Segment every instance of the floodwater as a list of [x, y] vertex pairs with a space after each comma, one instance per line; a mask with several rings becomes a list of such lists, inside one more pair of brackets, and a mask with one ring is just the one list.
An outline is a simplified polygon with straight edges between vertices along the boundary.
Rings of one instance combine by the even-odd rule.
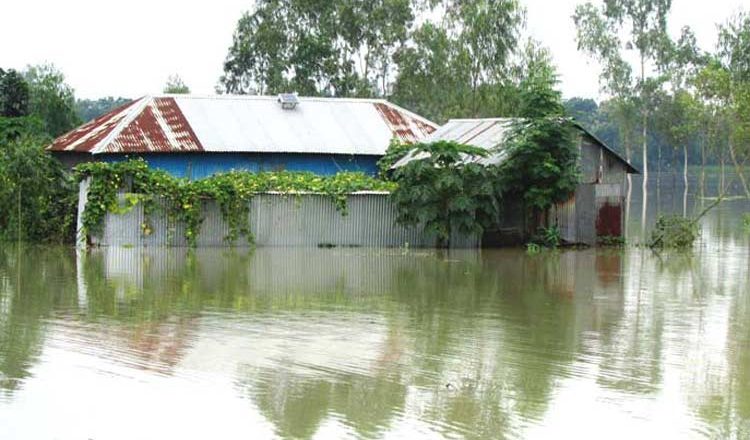
[[[742, 215], [750, 211], [748, 201], [732, 200], [706, 215], [702, 237], [692, 253], [656, 253], [642, 248], [570, 250], [530, 255], [520, 249], [450, 252], [362, 249], [258, 249], [254, 251], [161, 249], [101, 249], [79, 254], [73, 249], [8, 245], [0, 247], [0, 439], [96, 439], [425, 438], [731, 438], [750, 439], [750, 232], [742, 227]], [[693, 188], [684, 200], [678, 178], [663, 178], [658, 192], [650, 192], [644, 217], [639, 182], [635, 179], [628, 224], [630, 241], [637, 241], [659, 212], [696, 212], [709, 201], [697, 198]]]

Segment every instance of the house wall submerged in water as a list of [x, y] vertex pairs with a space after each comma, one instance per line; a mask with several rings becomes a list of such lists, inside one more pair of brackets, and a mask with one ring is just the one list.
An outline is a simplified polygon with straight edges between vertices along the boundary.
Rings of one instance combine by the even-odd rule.
[[81, 162], [98, 161], [112, 162], [132, 157], [144, 158], [153, 168], [162, 169], [176, 176], [197, 179], [232, 170], [261, 171], [307, 171], [328, 175], [343, 171], [360, 171], [374, 175], [377, 171], [376, 163], [385, 153], [391, 141], [416, 142], [423, 140], [438, 127], [435, 123], [386, 101], [375, 99], [323, 98], [301, 98], [291, 95], [293, 103], [280, 102], [281, 97], [224, 95], [216, 96], [165, 95], [144, 97], [122, 106], [58, 138], [47, 149], [70, 168]]
[[[348, 195], [346, 216], [339, 211], [331, 198], [322, 194], [280, 194], [276, 193], [258, 194], [251, 200], [248, 221], [253, 236], [251, 244], [244, 236], [230, 244], [226, 239], [230, 231], [218, 205], [212, 201], [203, 202], [202, 210], [203, 221], [196, 242], [198, 247], [215, 247], [231, 245], [239, 247], [257, 246], [262, 247], [391, 247], [417, 248], [436, 247], [436, 238], [417, 227], [408, 227], [398, 224], [396, 209], [390, 201], [388, 193], [376, 192], [359, 192]], [[184, 225], [171, 223], [158, 209], [146, 220], [141, 203], [124, 213], [105, 215], [102, 233], [92, 236], [78, 236], [78, 243], [106, 247], [110, 246], [179, 247], [188, 246], [184, 236]], [[450, 240], [450, 248], [475, 248], [479, 246], [481, 237], [456, 234]], [[81, 182], [79, 197], [78, 231], [82, 231], [82, 217], [87, 199], [89, 180]], [[147, 235], [143, 234], [141, 226], [147, 220], [152, 231]], [[120, 194], [121, 202], [125, 203], [125, 194]]]

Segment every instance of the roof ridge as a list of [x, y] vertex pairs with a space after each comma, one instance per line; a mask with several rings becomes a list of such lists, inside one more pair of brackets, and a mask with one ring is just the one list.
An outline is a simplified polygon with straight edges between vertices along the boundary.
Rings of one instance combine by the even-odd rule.
[[423, 123], [426, 123], [433, 126], [436, 129], [440, 128], [440, 124], [438, 124], [420, 115], [405, 108], [386, 99], [378, 99], [379, 103], [381, 103], [393, 107], [399, 111], [403, 112], [414, 118], [419, 120]]
[[107, 135], [94, 146], [90, 151], [91, 155], [102, 153], [105, 147], [115, 139], [144, 109], [149, 102], [153, 100], [153, 96], [149, 95], [146, 95], [137, 99], [135, 105], [125, 110], [128, 112]]
[[[165, 97], [181, 99], [203, 99], [230, 100], [234, 99], [239, 100], [276, 100], [279, 95], [261, 95], [239, 94], [171, 94], [165, 93], [152, 95], [153, 98], [160, 98]], [[318, 96], [298, 96], [299, 99], [309, 101], [344, 102], [351, 102], [374, 103], [385, 101], [383, 99], [377, 98], [336, 97]]]
[[[440, 127], [438, 124], [416, 113], [390, 101], [384, 98], [368, 98], [346, 97], [312, 96], [297, 96], [303, 102], [307, 101], [332, 102], [343, 102], [366, 103], [374, 104], [381, 103], [395, 108], [424, 123], [426, 123], [435, 127]], [[166, 97], [180, 99], [194, 99], [239, 100], [275, 100], [279, 97], [276, 95], [260, 95], [238, 94], [157, 94], [152, 97], [157, 98]]]

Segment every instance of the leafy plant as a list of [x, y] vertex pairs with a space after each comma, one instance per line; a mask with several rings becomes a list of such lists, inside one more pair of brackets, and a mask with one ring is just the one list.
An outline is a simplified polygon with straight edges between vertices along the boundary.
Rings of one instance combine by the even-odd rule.
[[657, 220], [655, 227], [647, 244], [651, 249], [686, 249], [691, 247], [700, 234], [697, 222], [693, 219], [677, 216], [660, 216]]
[[392, 183], [381, 181], [360, 173], [345, 172], [332, 176], [320, 176], [307, 172], [233, 172], [218, 174], [196, 181], [177, 178], [163, 171], [150, 169], [145, 161], [138, 159], [114, 163], [93, 162], [80, 165], [75, 169], [79, 180], [91, 177], [87, 204], [83, 214], [83, 233], [90, 234], [100, 233], [105, 216], [109, 213], [122, 212], [123, 208], [119, 202], [117, 194], [124, 191], [138, 196], [126, 195], [127, 205], [143, 203], [146, 222], [141, 226], [145, 235], [151, 234], [152, 229], [148, 219], [159, 206], [163, 206], [170, 224], [180, 223], [185, 226], [185, 238], [189, 246], [196, 246], [202, 220], [202, 208], [209, 199], [217, 202], [230, 233], [224, 238], [231, 244], [241, 237], [253, 240], [249, 224], [250, 201], [257, 193], [278, 192], [289, 194], [309, 192], [327, 195], [344, 216], [347, 211], [347, 195], [353, 192], [366, 190], [389, 191], [396, 186]]
[[504, 196], [520, 197], [524, 202], [532, 214], [538, 214], [548, 209], [554, 204], [568, 199], [579, 181], [579, 169], [578, 164], [579, 150], [574, 140], [575, 136], [573, 127], [569, 120], [561, 118], [538, 118], [518, 121], [513, 128], [509, 139], [504, 147], [507, 159], [500, 164], [497, 172], [498, 184]]
[[531, 243], [535, 244], [541, 247], [550, 248], [556, 248], [560, 246], [562, 242], [561, 233], [559, 229], [556, 225], [553, 225], [549, 227], [540, 227], [534, 237], [532, 238]]
[[533, 242], [530, 242], [526, 244], [526, 250], [528, 254], [534, 255], [539, 253], [542, 251], [542, 247], [538, 244]]
[[453, 233], [473, 234], [480, 233], [487, 227], [496, 223], [498, 212], [498, 198], [495, 186], [494, 167], [487, 167], [474, 161], [487, 156], [487, 152], [480, 148], [447, 141], [440, 141], [434, 143], [413, 145], [413, 153], [415, 159], [394, 171], [394, 180], [398, 185], [391, 195], [398, 212], [398, 222], [407, 225], [422, 225], [427, 233], [436, 234], [439, 246], [447, 245]]
[[745, 230], [750, 232], [750, 213], [747, 213], [743, 215], [743, 223]]
[[597, 242], [600, 246], [609, 247], [621, 247], [625, 246], [626, 242], [625, 238], [622, 236], [614, 236], [609, 235], [605, 236], [601, 236], [597, 237]]
[[400, 141], [398, 138], [393, 138], [388, 147], [385, 154], [377, 163], [379, 174], [381, 178], [388, 178], [392, 166], [401, 159], [415, 147], [411, 144]]
[[0, 139], [0, 206], [2, 210], [0, 217], [0, 239], [9, 240], [21, 240], [35, 242], [62, 242], [72, 238], [77, 201], [77, 192], [73, 181], [58, 162], [45, 153], [43, 147], [45, 139], [17, 133], [12, 135], [12, 139]]

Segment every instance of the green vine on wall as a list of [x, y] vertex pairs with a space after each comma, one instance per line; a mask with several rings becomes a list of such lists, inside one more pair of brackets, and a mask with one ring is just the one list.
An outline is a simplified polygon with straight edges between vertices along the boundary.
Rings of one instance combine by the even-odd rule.
[[[393, 191], [395, 184], [379, 180], [357, 172], [344, 172], [331, 176], [322, 176], [307, 172], [262, 172], [256, 173], [241, 171], [217, 174], [204, 179], [192, 181], [175, 177], [163, 171], [149, 168], [142, 158], [115, 163], [93, 162], [79, 165], [75, 170], [79, 181], [91, 177], [88, 199], [82, 218], [83, 234], [101, 234], [105, 217], [108, 213], [121, 214], [139, 203], [143, 205], [145, 221], [142, 227], [143, 234], [148, 235], [153, 231], [149, 220], [159, 206], [163, 207], [169, 224], [184, 224], [186, 241], [189, 246], [196, 246], [202, 220], [202, 209], [205, 202], [213, 199], [218, 205], [229, 230], [225, 240], [232, 245], [242, 236], [252, 243], [253, 237], [249, 224], [250, 202], [256, 194], [274, 192], [289, 194], [312, 193], [328, 195], [342, 216], [347, 214], [347, 195], [359, 191]], [[127, 192], [125, 205], [120, 205], [118, 193]]]

